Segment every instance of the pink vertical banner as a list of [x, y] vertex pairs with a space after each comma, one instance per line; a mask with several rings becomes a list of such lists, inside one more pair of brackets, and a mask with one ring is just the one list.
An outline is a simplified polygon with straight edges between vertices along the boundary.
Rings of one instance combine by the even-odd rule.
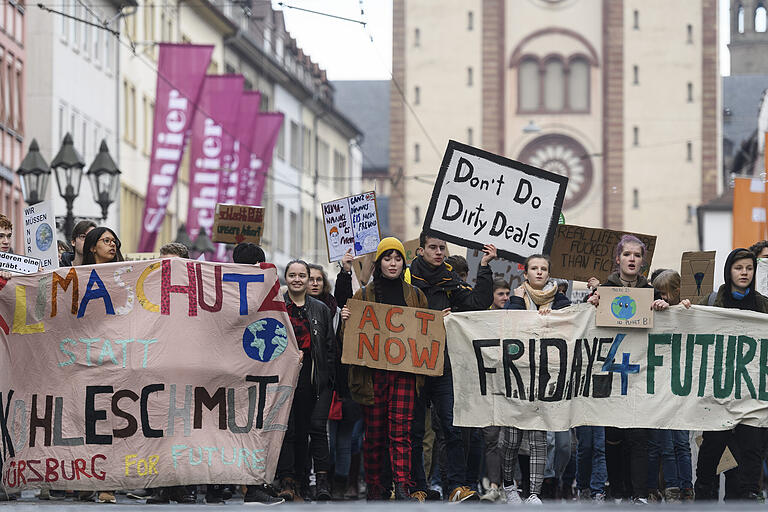
[[192, 125], [192, 132], [190, 144], [190, 182], [187, 227], [189, 233], [197, 233], [202, 226], [210, 237], [214, 219], [215, 205], [218, 200], [220, 179], [226, 166], [225, 157], [231, 157], [244, 78], [237, 75], [225, 75], [223, 76], [206, 76], [200, 97], [199, 106]]
[[[240, 187], [245, 185], [245, 180], [248, 176], [243, 176], [243, 167], [247, 173], [250, 156], [250, 143], [253, 137], [253, 132], [260, 107], [261, 93], [257, 91], [244, 92], [241, 98], [231, 154], [231, 158], [225, 157], [226, 167], [222, 174], [219, 189], [218, 203], [236, 204]], [[214, 261], [227, 261], [231, 259], [225, 244], [217, 243]]]
[[207, 69], [214, 47], [209, 45], [197, 45], [160, 43], [159, 48], [156, 99], [153, 126], [153, 136], [147, 189], [140, 238], [137, 250], [141, 252], [153, 252], [156, 241], [157, 234], [163, 222], [170, 197], [178, 175], [178, 170]]
[[260, 113], [256, 121], [251, 148], [251, 154], [245, 189], [241, 189], [241, 194], [238, 194], [238, 204], [251, 205], [260, 205], [262, 200], [268, 170], [272, 160], [274, 148], [277, 141], [284, 117], [283, 113]]
[[241, 112], [238, 122], [238, 129], [237, 133], [238, 137], [236, 144], [238, 148], [237, 177], [236, 187], [230, 189], [231, 196], [230, 197], [232, 203], [241, 204], [237, 202], [246, 197], [250, 168], [251, 152], [251, 146], [258, 121], [261, 97], [261, 93], [257, 91], [250, 91], [245, 93], [241, 103]]

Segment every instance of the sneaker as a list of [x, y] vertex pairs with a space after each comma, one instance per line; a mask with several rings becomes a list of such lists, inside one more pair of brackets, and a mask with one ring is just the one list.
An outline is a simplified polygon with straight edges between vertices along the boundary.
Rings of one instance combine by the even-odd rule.
[[144, 500], [148, 499], [155, 494], [155, 489], [134, 489], [126, 492], [126, 497], [136, 500]]
[[277, 497], [272, 489], [268, 486], [264, 484], [259, 485], [252, 485], [248, 486], [244, 499], [244, 505], [251, 505], [272, 506], [281, 504], [285, 502], [285, 499], [281, 497]]
[[469, 500], [478, 500], [477, 492], [472, 490], [467, 486], [459, 486], [452, 491], [450, 495], [449, 502], [456, 503], [463, 502]]
[[599, 492], [594, 494], [591, 498], [592, 502], [597, 505], [597, 504], [601, 504], [605, 503], [606, 496], [605, 493], [601, 493]]
[[537, 494], [530, 494], [528, 498], [526, 499], [524, 503], [528, 505], [542, 505], [542, 501], [541, 500]]
[[749, 493], [747, 499], [747, 501], [752, 501], [760, 504], [764, 504], [765, 502], [765, 496], [761, 493]]
[[684, 502], [693, 502], [695, 498], [695, 493], [693, 488], [685, 488], [681, 490], [681, 500]]
[[109, 491], [101, 491], [98, 494], [97, 501], [98, 503], [107, 504], [105, 503], [115, 504], [117, 501], [114, 493]]
[[426, 494], [426, 500], [429, 501], [442, 501], [442, 494], [440, 490], [436, 488], [432, 487], [434, 488], [429, 488], [425, 490]]
[[92, 491], [79, 491], [77, 495], [77, 500], [79, 501], [83, 501], [87, 502], [92, 501], [96, 498], [96, 493]]
[[410, 494], [410, 497], [417, 500], [421, 503], [425, 502], [427, 498], [427, 493], [424, 491], [415, 491]]
[[640, 505], [645, 506], [643, 505], [648, 505], [648, 500], [645, 498], [634, 498], [631, 502], [635, 505]]
[[501, 493], [498, 487], [490, 487], [487, 493], [480, 497], [480, 502], [493, 503], [500, 502], [501, 498]]
[[512, 485], [503, 487], [506, 499], [506, 503], [510, 505], [522, 505], [523, 501], [517, 489], [516, 485]]

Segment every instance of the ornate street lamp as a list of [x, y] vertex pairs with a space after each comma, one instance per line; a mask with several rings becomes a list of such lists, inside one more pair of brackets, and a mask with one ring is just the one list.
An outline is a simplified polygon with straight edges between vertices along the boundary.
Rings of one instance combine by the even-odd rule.
[[68, 132], [63, 139], [62, 146], [57, 154], [51, 162], [51, 166], [55, 173], [58, 188], [60, 196], [65, 200], [67, 207], [67, 213], [65, 218], [64, 231], [65, 239], [70, 240], [74, 225], [73, 206], [75, 198], [79, 195], [82, 173], [85, 163], [80, 155], [74, 147], [71, 135]]
[[196, 252], [198, 257], [202, 254], [211, 254], [215, 252], [215, 247], [209, 236], [207, 234], [204, 228], [201, 227], [193, 245], [192, 250]]
[[119, 190], [120, 181], [119, 177], [121, 172], [116, 165], [109, 152], [105, 139], [103, 139], [100, 145], [99, 152], [86, 173], [90, 181], [94, 200], [101, 207], [102, 213], [102, 219], [106, 221], [109, 206], [116, 201]]
[[42, 201], [46, 191], [51, 172], [50, 168], [41, 154], [36, 139], [32, 139], [27, 155], [25, 156], [17, 170], [20, 179], [23, 197], [25, 201], [28, 205], [33, 205]]
[[193, 246], [193, 242], [192, 241], [187, 233], [185, 224], [183, 223], [179, 225], [177, 232], [177, 236], [174, 242], [184, 245], [188, 250], [192, 250]]

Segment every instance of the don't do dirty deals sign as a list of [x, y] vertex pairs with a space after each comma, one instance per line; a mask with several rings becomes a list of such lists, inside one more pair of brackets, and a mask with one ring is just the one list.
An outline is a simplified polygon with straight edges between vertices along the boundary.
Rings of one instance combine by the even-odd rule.
[[180, 484], [270, 482], [274, 476], [298, 374], [299, 356], [273, 265], [210, 264], [179, 259], [168, 259], [76, 267], [0, 281], [0, 416], [2, 484], [7, 490], [40, 487], [81, 490], [157, 487]]
[[423, 229], [442, 239], [469, 248], [482, 249], [484, 244], [495, 244], [500, 256], [509, 260], [522, 262], [530, 255], [550, 252], [565, 195], [568, 178], [450, 140], [435, 185]]

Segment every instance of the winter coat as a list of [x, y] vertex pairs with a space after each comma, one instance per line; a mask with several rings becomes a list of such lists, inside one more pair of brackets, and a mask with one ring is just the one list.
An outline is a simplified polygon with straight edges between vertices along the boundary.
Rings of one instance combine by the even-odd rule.
[[[373, 372], [371, 368], [355, 365], [349, 365], [348, 381], [349, 389], [352, 397], [355, 401], [363, 405], [373, 405], [374, 401], [373, 376]], [[403, 281], [403, 296], [408, 307], [427, 309], [428, 303], [425, 295], [421, 290]], [[374, 285], [369, 284], [356, 292], [352, 299], [362, 300], [370, 302], [376, 302]], [[423, 386], [424, 379], [424, 375], [416, 375], [417, 390]]]
[[[329, 308], [322, 302], [306, 294], [305, 306], [310, 325], [310, 336], [311, 340], [310, 347], [314, 371], [313, 379], [318, 396], [323, 389], [334, 389], [335, 384], [336, 368], [335, 362], [337, 357], [335, 335], [333, 327], [333, 316]], [[292, 302], [286, 291], [284, 298], [286, 303]]]

